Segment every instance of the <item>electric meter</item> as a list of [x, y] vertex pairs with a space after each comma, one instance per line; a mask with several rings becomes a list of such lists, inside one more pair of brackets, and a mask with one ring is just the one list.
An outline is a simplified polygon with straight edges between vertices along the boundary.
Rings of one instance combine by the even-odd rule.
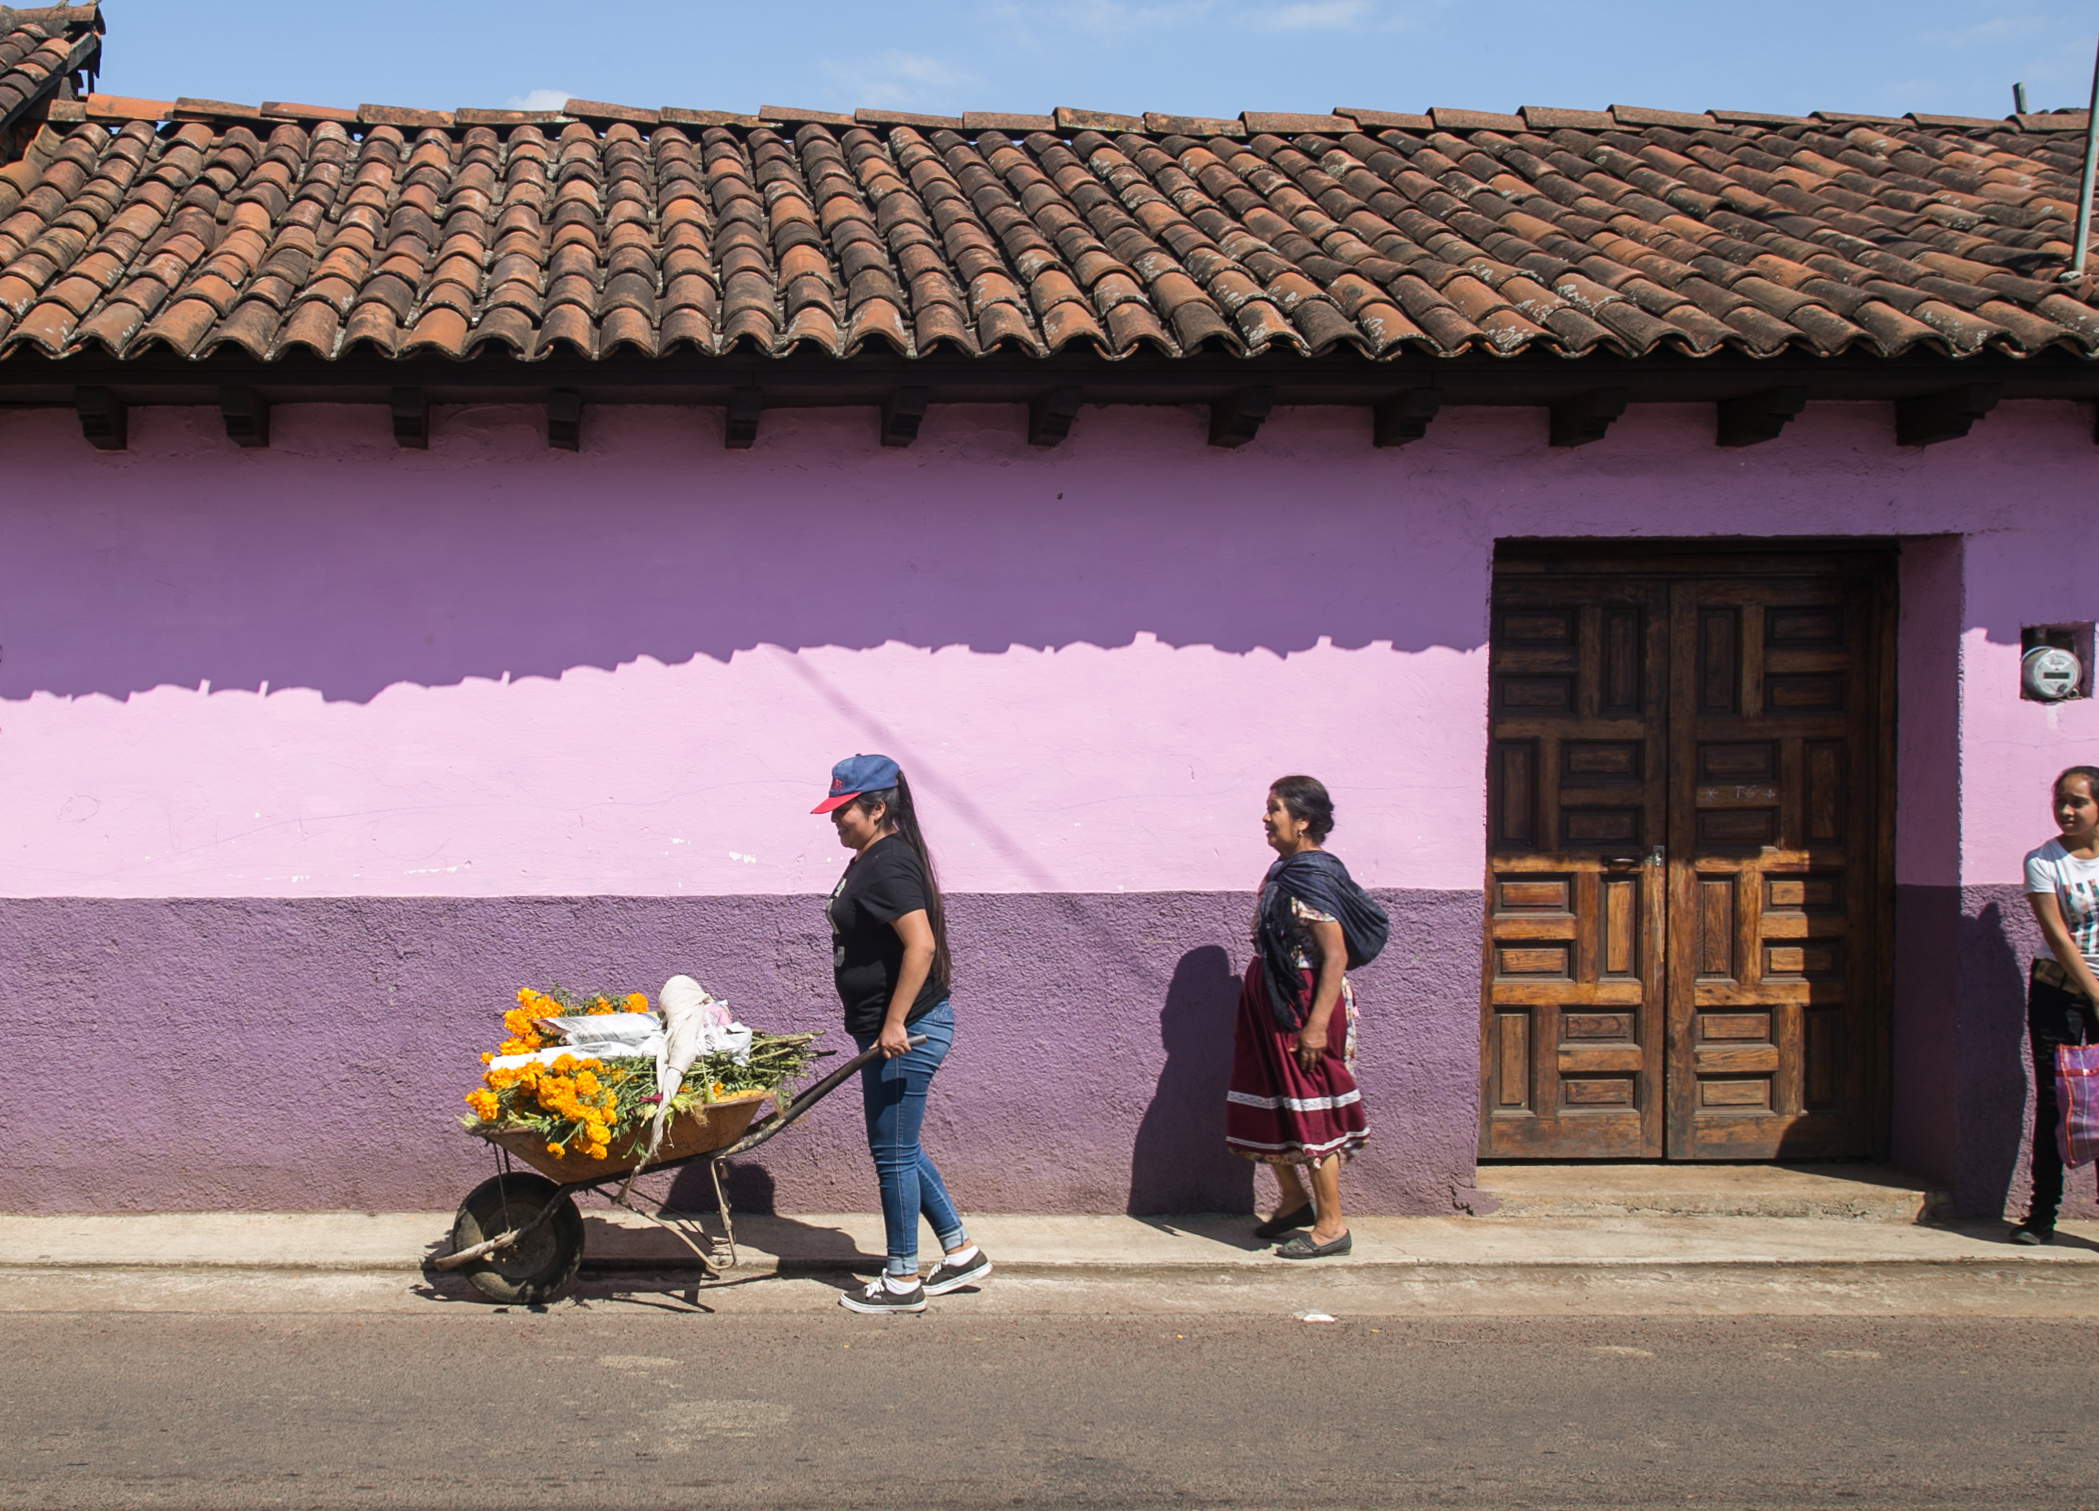
[[2054, 702], [2077, 696], [2083, 680], [2083, 670], [2079, 658], [2071, 651], [2052, 646], [2041, 646], [2028, 651], [2022, 659], [2022, 683], [2029, 696], [2044, 701]]

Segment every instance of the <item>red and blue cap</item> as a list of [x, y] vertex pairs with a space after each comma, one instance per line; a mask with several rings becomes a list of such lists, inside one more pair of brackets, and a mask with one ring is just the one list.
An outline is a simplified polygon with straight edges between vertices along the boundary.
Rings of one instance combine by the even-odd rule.
[[883, 755], [855, 755], [839, 762], [833, 767], [829, 796], [812, 810], [812, 814], [825, 814], [843, 806], [863, 793], [888, 790], [898, 784], [900, 773], [897, 763]]

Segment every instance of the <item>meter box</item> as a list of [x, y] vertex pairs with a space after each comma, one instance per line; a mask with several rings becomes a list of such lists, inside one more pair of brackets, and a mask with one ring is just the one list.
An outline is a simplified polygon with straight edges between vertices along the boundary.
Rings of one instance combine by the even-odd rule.
[[2089, 623], [2024, 627], [2022, 631], [2021, 696], [2024, 700], [2053, 703], [2092, 696], [2093, 626]]

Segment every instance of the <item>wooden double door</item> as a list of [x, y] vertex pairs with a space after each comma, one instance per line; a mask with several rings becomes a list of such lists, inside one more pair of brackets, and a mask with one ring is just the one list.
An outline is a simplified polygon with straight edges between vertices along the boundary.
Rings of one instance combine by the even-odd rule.
[[1884, 946], [1891, 927], [1892, 554], [1879, 551], [1721, 553], [1687, 550], [1610, 558], [1545, 543], [1498, 554], [1492, 607], [1488, 897], [1484, 955], [1482, 1157], [1753, 1159], [1873, 1155], [1885, 1144]]

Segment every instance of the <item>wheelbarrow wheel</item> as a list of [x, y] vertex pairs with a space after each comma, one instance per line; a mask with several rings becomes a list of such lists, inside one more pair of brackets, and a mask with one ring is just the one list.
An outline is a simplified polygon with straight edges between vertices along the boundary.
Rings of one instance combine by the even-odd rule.
[[458, 1210], [452, 1234], [454, 1253], [531, 1223], [551, 1201], [558, 1203], [550, 1219], [511, 1245], [468, 1263], [461, 1271], [478, 1292], [496, 1302], [534, 1304], [554, 1298], [575, 1278], [584, 1250], [584, 1228], [576, 1203], [553, 1182], [536, 1174], [514, 1172], [489, 1178], [466, 1197]]

